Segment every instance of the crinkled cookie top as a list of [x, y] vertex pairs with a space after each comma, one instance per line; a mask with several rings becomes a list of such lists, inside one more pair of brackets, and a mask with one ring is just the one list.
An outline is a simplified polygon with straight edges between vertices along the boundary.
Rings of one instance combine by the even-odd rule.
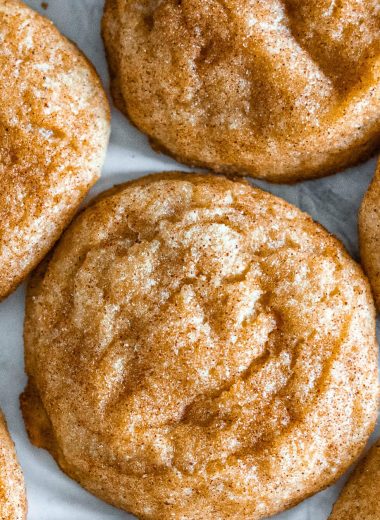
[[324, 175], [339, 170], [361, 159], [380, 145], [380, 12], [377, 0], [107, 0], [103, 25], [103, 31], [113, 82], [113, 93], [119, 107], [126, 112], [139, 128], [150, 136], [155, 146], [190, 164], [206, 166], [220, 172], [244, 173], [280, 182]]
[[341, 244], [297, 208], [248, 184], [217, 177], [178, 173], [146, 177], [108, 191], [73, 222], [45, 269], [34, 277], [29, 291], [25, 331], [27, 371], [48, 415], [56, 445], [54, 451], [65, 470], [97, 495], [146, 519], [255, 519], [280, 511], [330, 483], [348, 467], [365, 443], [377, 415], [377, 348], [375, 339], [373, 303], [366, 280], [358, 266], [348, 257]]
[[109, 109], [105, 94], [95, 71], [78, 49], [59, 33], [52, 23], [36, 13], [17, 0], [0, 0], [0, 228], [0, 299], [7, 295], [43, 257], [59, 236], [88, 190], [99, 176], [108, 140], [109, 126]]

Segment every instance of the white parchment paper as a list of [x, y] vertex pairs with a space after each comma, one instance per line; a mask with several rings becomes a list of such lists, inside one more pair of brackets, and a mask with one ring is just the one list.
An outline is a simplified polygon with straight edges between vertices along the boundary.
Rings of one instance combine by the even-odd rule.
[[[12, 436], [16, 443], [19, 458], [25, 474], [29, 507], [28, 520], [86, 520], [129, 519], [133, 517], [102, 502], [85, 491], [77, 484], [64, 475], [47, 452], [34, 448], [28, 441], [19, 409], [19, 394], [23, 390], [26, 380], [24, 372], [22, 331], [24, 307], [24, 285], [0, 305], [0, 405], [6, 416]], [[301, 183], [293, 186], [271, 185], [264, 182], [255, 182], [262, 188], [281, 196], [304, 210], [342, 240], [352, 255], [358, 259], [357, 226], [357, 213], [360, 202], [374, 172], [375, 164], [374, 159], [365, 164], [329, 178]], [[149, 173], [177, 169], [188, 169], [163, 155], [157, 155], [149, 146], [145, 137], [129, 124], [124, 116], [113, 108], [112, 131], [111, 140], [102, 177], [89, 195], [93, 195], [113, 185]], [[79, 46], [94, 64], [108, 88], [108, 75], [100, 33], [100, 20], [104, 0], [48, 0], [48, 7], [44, 9], [39, 0], [27, 0], [28, 4], [55, 22], [59, 29]], [[346, 477], [334, 486], [316, 495], [295, 508], [277, 516], [275, 520], [327, 520], [333, 503]], [[380, 424], [370, 442], [380, 433]]]

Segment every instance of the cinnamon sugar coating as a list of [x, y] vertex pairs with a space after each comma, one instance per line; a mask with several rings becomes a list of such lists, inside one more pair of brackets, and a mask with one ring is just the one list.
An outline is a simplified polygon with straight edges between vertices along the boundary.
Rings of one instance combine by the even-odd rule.
[[380, 438], [372, 448], [364, 459], [355, 470], [342, 492], [334, 507], [329, 520], [379, 520], [380, 516]]
[[119, 109], [126, 113], [136, 126], [150, 137], [153, 147], [166, 152], [186, 164], [211, 168], [217, 172], [244, 174], [276, 182], [290, 182], [334, 173], [367, 157], [380, 145], [380, 14], [377, 0], [187, 0], [107, 0], [103, 22], [103, 34], [110, 68], [114, 98]]
[[26, 500], [23, 476], [16, 457], [14, 445], [9, 435], [4, 418], [0, 411], [0, 516], [1, 520], [26, 520]]
[[370, 281], [378, 310], [380, 310], [380, 164], [379, 164], [371, 185], [366, 193], [362, 202], [359, 214], [359, 232], [361, 259], [362, 263]]
[[77, 48], [59, 33], [52, 23], [17, 0], [0, 0], [0, 233], [0, 300], [12, 291], [38, 263], [58, 238], [72, 217], [80, 202], [99, 176], [108, 140], [109, 128], [109, 109], [107, 99], [95, 70]]
[[358, 456], [375, 424], [377, 409], [377, 351], [373, 302], [367, 281], [356, 263], [348, 256], [341, 244], [297, 208], [244, 182], [208, 175], [173, 173], [145, 177], [107, 191], [78, 216], [63, 236], [52, 256], [35, 273], [28, 289], [25, 326], [26, 369], [30, 380], [22, 399], [23, 416], [32, 442], [51, 451], [63, 470], [99, 497], [146, 520], [244, 520], [256, 520], [286, 509], [337, 479]]

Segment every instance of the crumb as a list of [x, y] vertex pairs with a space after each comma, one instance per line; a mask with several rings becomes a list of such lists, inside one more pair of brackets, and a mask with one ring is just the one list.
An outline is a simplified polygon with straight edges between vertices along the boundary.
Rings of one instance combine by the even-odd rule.
[[46, 2], [41, 2], [41, 5], [42, 9], [47, 10], [49, 6], [50, 5]]

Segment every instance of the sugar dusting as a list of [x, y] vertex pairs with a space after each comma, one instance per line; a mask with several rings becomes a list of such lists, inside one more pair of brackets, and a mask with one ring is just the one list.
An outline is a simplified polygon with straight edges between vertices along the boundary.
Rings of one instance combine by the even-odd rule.
[[[376, 415], [376, 354], [373, 309], [364, 277], [339, 244], [301, 212], [282, 201], [242, 183], [211, 176], [169, 174], [128, 184], [88, 209], [69, 230], [29, 302], [25, 339], [30, 370], [57, 430], [66, 462], [80, 472], [82, 482], [102, 496], [104, 487], [113, 501], [138, 515], [142, 504], [148, 507], [147, 519], [167, 511], [167, 518], [194, 517], [202, 510], [205, 518], [213, 519], [229, 506], [237, 518], [257, 519], [283, 509], [287, 504], [321, 488], [343, 471], [364, 443]], [[86, 472], [85, 467], [96, 467], [103, 476], [99, 483], [95, 472]], [[53, 369], [41, 371], [40, 363]]]
[[89, 188], [96, 180], [104, 157], [109, 128], [107, 103], [98, 79], [77, 49], [57, 32], [54, 26], [21, 3], [11, 0], [0, 3], [0, 79], [2, 86], [0, 94], [0, 224], [0, 263], [1, 267], [0, 300], [15, 286], [42, 257], [56, 239]]
[[132, 2], [108, 0], [104, 25], [105, 41], [117, 89], [116, 103], [140, 129], [149, 135], [159, 148], [192, 165], [205, 166], [223, 173], [246, 173], [276, 181], [295, 180], [329, 173], [354, 163], [379, 132], [380, 86], [376, 69], [380, 46], [380, 17], [378, 0], [349, 0], [344, 2], [300, 0], [185, 0], [181, 2], [140, 0]]
[[17, 460], [14, 446], [7, 429], [2, 413], [0, 412], [0, 515], [3, 520], [24, 520], [25, 516], [26, 504], [24, 482], [21, 470]]

